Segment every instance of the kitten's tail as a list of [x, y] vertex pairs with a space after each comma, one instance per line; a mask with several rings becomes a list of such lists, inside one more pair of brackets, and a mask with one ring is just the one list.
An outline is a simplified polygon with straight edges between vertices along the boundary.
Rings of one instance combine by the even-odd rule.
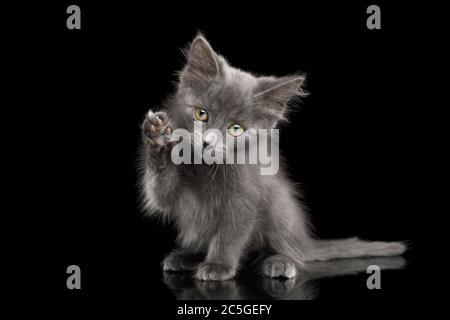
[[369, 241], [361, 240], [357, 238], [347, 238], [349, 239], [329, 240], [314, 240], [313, 248], [308, 254], [305, 261], [323, 261], [344, 258], [368, 257], [391, 256], [395, 256], [403, 254], [407, 248], [407, 244], [403, 242], [391, 242]]

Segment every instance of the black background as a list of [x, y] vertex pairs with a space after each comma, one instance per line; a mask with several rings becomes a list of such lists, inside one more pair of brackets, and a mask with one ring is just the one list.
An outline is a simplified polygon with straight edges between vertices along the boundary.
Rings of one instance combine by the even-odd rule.
[[[318, 2], [312, 5], [277, 2], [270, 5], [234, 3], [172, 4], [165, 6], [124, 2], [95, 4], [84, 1], [42, 5], [22, 10], [22, 19], [12, 25], [13, 29], [26, 20], [31, 27], [25, 30], [25, 38], [13, 37], [14, 45], [24, 45], [18, 56], [20, 68], [12, 81], [27, 85], [28, 90], [16, 96], [19, 113], [39, 129], [22, 127], [28, 135], [22, 148], [26, 153], [27, 190], [33, 190], [23, 203], [29, 216], [20, 229], [26, 236], [26, 267], [38, 263], [43, 271], [38, 289], [50, 294], [53, 299], [75, 306], [93, 303], [131, 300], [156, 309], [167, 304], [157, 301], [175, 298], [163, 283], [160, 262], [173, 245], [175, 234], [170, 225], [164, 226], [144, 216], [139, 210], [136, 185], [137, 177], [135, 168], [140, 124], [146, 111], [160, 104], [173, 89], [177, 71], [183, 66], [184, 58], [180, 50], [201, 30], [215, 49], [226, 57], [233, 66], [263, 74], [284, 75], [299, 71], [307, 72], [307, 90], [311, 93], [292, 116], [291, 124], [282, 128], [281, 143], [294, 180], [302, 183], [317, 233], [322, 238], [360, 237], [373, 240], [410, 240], [412, 247], [406, 256], [409, 263], [406, 270], [388, 272], [383, 280], [383, 290], [368, 291], [365, 285], [366, 275], [321, 280], [319, 298], [323, 300], [373, 301], [423, 298], [425, 254], [429, 249], [423, 241], [426, 236], [423, 214], [429, 206], [423, 200], [428, 188], [423, 182], [425, 174], [420, 170], [427, 145], [423, 133], [427, 120], [420, 95], [422, 66], [418, 63], [432, 39], [422, 27], [426, 24], [416, 17], [423, 8], [379, 3], [382, 13], [382, 30], [367, 30], [366, 25], [368, 3], [338, 4]], [[69, 291], [66, 287], [66, 267], [72, 264], [80, 265], [82, 272], [82, 291]], [[81, 5], [82, 30], [66, 29], [66, 7], [71, 4]], [[175, 312], [168, 307], [167, 314]]]

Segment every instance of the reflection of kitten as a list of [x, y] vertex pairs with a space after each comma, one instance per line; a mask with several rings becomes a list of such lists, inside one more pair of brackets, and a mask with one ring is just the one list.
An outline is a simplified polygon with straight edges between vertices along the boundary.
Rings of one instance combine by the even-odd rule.
[[225, 280], [235, 276], [238, 267], [256, 255], [261, 263], [255, 268], [270, 277], [295, 277], [297, 267], [307, 261], [366, 256], [383, 256], [398, 255], [404, 252], [406, 246], [399, 242], [367, 242], [355, 238], [340, 240], [318, 240], [311, 237], [304, 209], [297, 198], [297, 191], [294, 185], [288, 178], [282, 166], [276, 175], [268, 176], [260, 175], [258, 165], [204, 164], [186, 164], [176, 165], [171, 161], [170, 154], [172, 145], [169, 140], [171, 130], [183, 128], [192, 132], [194, 122], [201, 123], [204, 129], [212, 128], [219, 129], [225, 135], [238, 136], [248, 128], [267, 129], [276, 127], [279, 122], [286, 120], [290, 100], [306, 95], [302, 89], [304, 75], [296, 75], [278, 78], [274, 77], [258, 77], [230, 66], [223, 57], [215, 53], [203, 36], [199, 35], [194, 40], [187, 55], [187, 64], [181, 72], [176, 92], [166, 103], [163, 111], [157, 113], [149, 112], [143, 124], [143, 141], [141, 157], [142, 189], [144, 208], [150, 212], [157, 212], [165, 219], [174, 221], [179, 232], [178, 247], [163, 262], [164, 271], [195, 270], [195, 277], [204, 280]]

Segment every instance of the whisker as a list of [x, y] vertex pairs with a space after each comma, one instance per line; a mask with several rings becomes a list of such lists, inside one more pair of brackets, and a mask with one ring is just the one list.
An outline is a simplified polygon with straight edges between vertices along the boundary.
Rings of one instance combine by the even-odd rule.
[[233, 185], [234, 195], [236, 192], [236, 182], [237, 178], [236, 180], [235, 167], [234, 169], [233, 165], [231, 165], [231, 169], [233, 174]]
[[218, 170], [218, 166], [214, 163], [213, 162], [212, 167], [208, 173], [208, 176], [212, 169], [213, 171], [214, 169], [212, 176], [210, 180], [205, 187], [200, 190], [199, 192], [202, 192], [208, 188], [213, 181], [215, 177]]

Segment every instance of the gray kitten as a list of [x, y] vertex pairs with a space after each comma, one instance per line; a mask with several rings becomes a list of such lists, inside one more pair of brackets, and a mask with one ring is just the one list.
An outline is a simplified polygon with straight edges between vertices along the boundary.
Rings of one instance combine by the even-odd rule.
[[234, 277], [238, 269], [248, 268], [270, 277], [292, 278], [297, 274], [297, 268], [305, 267], [305, 262], [366, 256], [390, 256], [402, 254], [406, 246], [400, 242], [370, 242], [354, 238], [338, 240], [318, 240], [312, 236], [304, 208], [298, 199], [298, 192], [293, 182], [289, 180], [282, 165], [276, 175], [260, 175], [259, 164], [175, 164], [170, 160], [174, 143], [169, 139], [174, 129], [184, 129], [193, 132], [193, 123], [200, 121], [204, 129], [213, 128], [219, 129], [224, 135], [248, 129], [272, 129], [285, 120], [293, 99], [306, 95], [302, 88], [305, 78], [302, 74], [284, 77], [256, 76], [230, 66], [224, 58], [216, 53], [202, 35], [197, 35], [187, 52], [187, 63], [179, 75], [176, 91], [164, 105], [164, 110], [156, 113], [149, 111], [142, 126], [143, 138], [140, 167], [142, 178], [141, 182], [143, 205], [146, 211], [174, 222], [178, 230], [177, 247], [163, 261], [163, 271], [195, 271], [195, 277], [202, 280], [226, 280]]

